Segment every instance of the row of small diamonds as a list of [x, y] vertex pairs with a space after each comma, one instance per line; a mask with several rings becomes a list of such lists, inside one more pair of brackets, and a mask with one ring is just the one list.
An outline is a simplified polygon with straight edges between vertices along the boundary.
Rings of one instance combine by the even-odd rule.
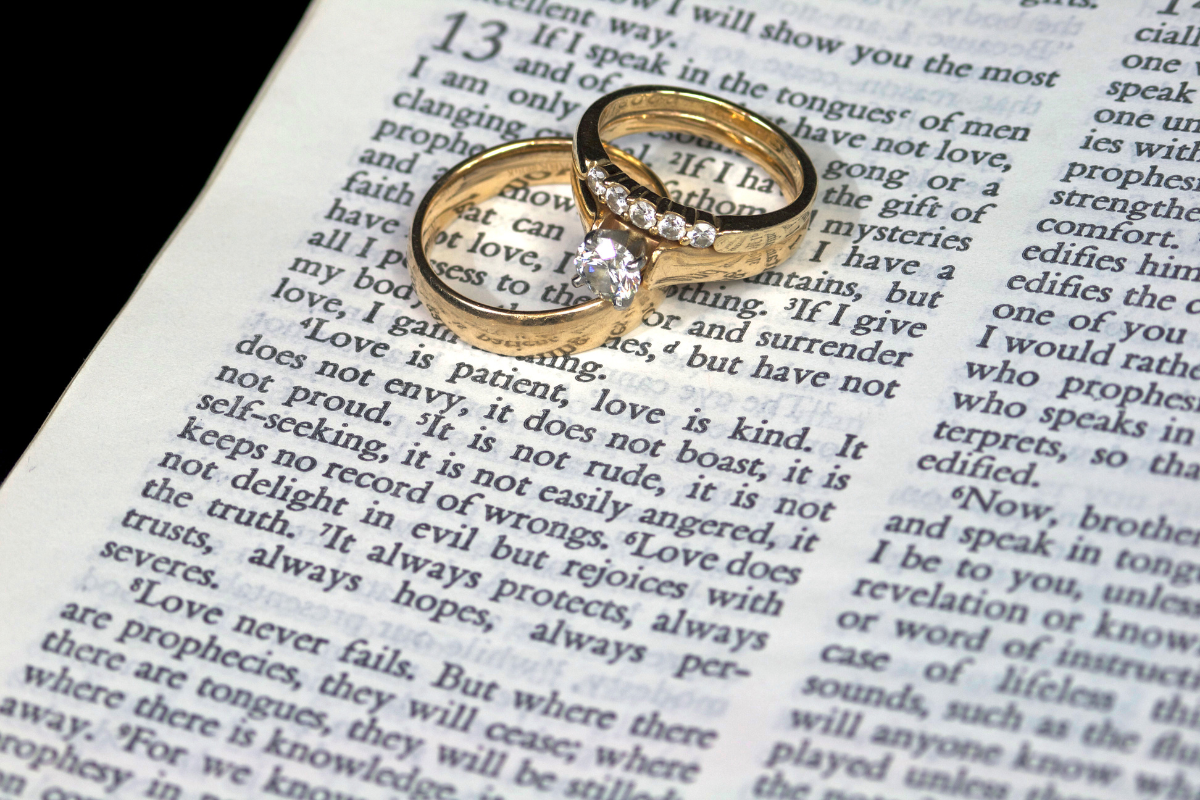
[[669, 212], [659, 216], [652, 204], [644, 200], [636, 200], [630, 204], [628, 190], [618, 183], [608, 181], [608, 174], [600, 167], [592, 167], [587, 174], [587, 183], [593, 194], [607, 205], [612, 212], [627, 219], [638, 227], [652, 231], [666, 239], [698, 248], [710, 247], [715, 241], [716, 231], [712, 225], [700, 221], [689, 227], [680, 215]]

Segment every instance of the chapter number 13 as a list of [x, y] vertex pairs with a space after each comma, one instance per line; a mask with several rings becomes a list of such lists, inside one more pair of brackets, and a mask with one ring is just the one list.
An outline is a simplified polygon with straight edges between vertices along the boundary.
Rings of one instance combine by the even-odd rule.
[[[479, 62], [486, 61], [494, 57], [500, 52], [502, 45], [501, 39], [508, 29], [506, 24], [496, 19], [480, 23], [480, 27], [491, 32], [481, 36], [482, 41], [490, 44], [490, 49], [480, 54], [473, 53], [467, 50], [462, 50], [461, 55], [470, 60]], [[444, 52], [450, 52], [450, 45], [455, 38], [467, 17], [467, 12], [461, 12], [449, 15], [445, 18], [452, 21], [452, 25], [443, 40], [432, 49]]]

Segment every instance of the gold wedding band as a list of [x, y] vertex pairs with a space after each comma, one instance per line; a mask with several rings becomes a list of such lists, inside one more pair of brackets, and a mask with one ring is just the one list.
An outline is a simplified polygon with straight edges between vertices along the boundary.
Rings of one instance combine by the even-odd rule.
[[[816, 169], [803, 149], [776, 125], [743, 107], [704, 93], [667, 87], [645, 86], [624, 89], [605, 95], [585, 111], [573, 139], [526, 140], [491, 148], [458, 164], [433, 184], [415, 213], [409, 243], [410, 272], [418, 295], [435, 317], [462, 338], [482, 349], [509, 355], [571, 354], [593, 348], [634, 328], [662, 300], [665, 285], [747, 278], [779, 265], [794, 252], [808, 228], [817, 189]], [[528, 185], [569, 182], [587, 232], [575, 261], [575, 285], [589, 285], [598, 298], [570, 308], [544, 311], [512, 311], [471, 301], [445, 284], [428, 261], [427, 247], [464, 209], [496, 195], [517, 180]], [[788, 202], [783, 208], [757, 215], [718, 215], [673, 201], [658, 177], [636, 158], [604, 142], [621, 136], [655, 130], [679, 131], [704, 137], [747, 156], [776, 180]]]

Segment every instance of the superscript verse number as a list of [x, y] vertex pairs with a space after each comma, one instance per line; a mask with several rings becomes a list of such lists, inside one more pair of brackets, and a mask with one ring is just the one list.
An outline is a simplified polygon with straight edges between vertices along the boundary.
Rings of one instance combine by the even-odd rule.
[[[475, 54], [467, 50], [461, 52], [462, 56], [473, 61], [480, 62], [492, 59], [501, 51], [502, 45], [501, 39], [508, 31], [507, 24], [498, 20], [490, 20], [481, 23], [480, 27], [491, 32], [480, 37], [482, 41], [490, 44], [490, 49], [482, 54]], [[452, 20], [452, 25], [441, 43], [433, 47], [434, 51], [451, 52], [450, 46], [460, 30], [467, 17], [466, 11], [446, 16], [446, 20]]]

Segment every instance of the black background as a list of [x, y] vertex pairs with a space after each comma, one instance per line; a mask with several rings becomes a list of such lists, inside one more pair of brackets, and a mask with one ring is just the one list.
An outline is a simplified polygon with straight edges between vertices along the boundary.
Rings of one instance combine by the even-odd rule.
[[13, 291], [5, 300], [4, 380], [0, 381], [6, 408], [0, 436], [0, 475], [5, 477], [197, 195], [305, 11], [304, 1], [263, 4], [196, 4], [191, 12], [168, 15], [153, 5], [110, 6], [82, 18], [61, 5], [58, 12], [45, 11], [25, 32], [9, 31], [16, 40], [29, 36], [22, 70], [10, 74], [10, 83], [24, 95], [20, 110], [8, 116], [22, 143], [11, 151], [9, 195], [11, 228], [4, 284]]

